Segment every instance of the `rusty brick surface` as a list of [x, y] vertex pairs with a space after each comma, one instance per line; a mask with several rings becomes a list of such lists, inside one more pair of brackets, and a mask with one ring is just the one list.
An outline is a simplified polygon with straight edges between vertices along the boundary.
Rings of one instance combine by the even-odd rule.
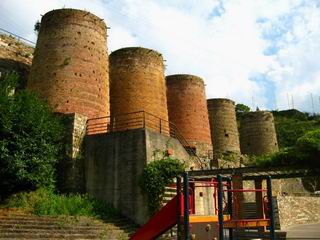
[[213, 149], [215, 153], [234, 152], [240, 154], [240, 150], [239, 135], [236, 118], [235, 109], [235, 105], [234, 101], [227, 99], [219, 98], [214, 99], [208, 99], [207, 101], [209, 116], [211, 134], [213, 145]]
[[171, 75], [166, 77], [169, 119], [169, 120], [175, 124], [181, 133], [186, 139], [187, 141], [192, 142], [206, 143], [212, 145], [211, 140], [207, 106], [205, 92], [205, 88], [203, 80], [197, 76], [182, 74], [178, 74], [176, 75]]
[[270, 153], [274, 152], [278, 150], [278, 145], [276, 132], [274, 124], [274, 120], [272, 112], [260, 111], [256, 112], [252, 112], [248, 113], [241, 119], [240, 124], [240, 139], [241, 153], [251, 155], [261, 155]]
[[55, 112], [66, 113], [79, 113], [89, 118], [109, 115], [109, 89], [108, 58], [106, 40], [106, 26], [103, 20], [88, 12], [74, 9], [60, 9], [48, 12], [42, 17], [40, 30], [34, 56], [28, 83], [28, 88], [38, 93], [42, 98], [46, 99]]
[[110, 109], [111, 117], [123, 114], [139, 111], [144, 111], [154, 115], [168, 122], [168, 116], [166, 92], [166, 88], [164, 74], [163, 58], [161, 54], [153, 50], [144, 48], [133, 47], [131, 48], [125, 48], [112, 52], [110, 56]]

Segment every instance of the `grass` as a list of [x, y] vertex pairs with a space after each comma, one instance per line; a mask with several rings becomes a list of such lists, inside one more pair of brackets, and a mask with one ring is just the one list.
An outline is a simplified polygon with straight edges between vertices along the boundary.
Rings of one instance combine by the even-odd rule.
[[82, 195], [78, 194], [57, 194], [52, 190], [41, 188], [37, 190], [32, 192], [22, 192], [11, 196], [5, 203], [5, 207], [14, 208], [21, 208], [36, 215], [48, 215], [57, 216], [61, 215], [68, 216], [82, 216], [93, 217], [102, 219], [119, 216], [120, 212], [112, 207], [112, 206], [97, 200], [87, 194]]

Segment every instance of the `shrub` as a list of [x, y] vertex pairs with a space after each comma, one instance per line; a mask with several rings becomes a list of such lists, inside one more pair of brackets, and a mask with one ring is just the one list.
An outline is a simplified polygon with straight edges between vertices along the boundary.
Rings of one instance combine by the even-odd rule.
[[147, 194], [148, 200], [148, 208], [151, 215], [160, 209], [163, 195], [166, 187], [171, 183], [173, 183], [174, 178], [184, 172], [184, 165], [177, 159], [173, 159], [167, 156], [163, 156], [162, 159], [154, 161], [145, 166], [142, 175], [140, 179], [140, 185], [143, 191]]
[[34, 214], [39, 215], [51, 215], [58, 216], [56, 215], [73, 216], [87, 216], [103, 218], [108, 217], [115, 216], [119, 215], [119, 212], [109, 205], [97, 200], [93, 198], [87, 194], [83, 195], [77, 194], [62, 195], [56, 194], [52, 189], [40, 188], [38, 190], [31, 192], [22, 192], [14, 195], [9, 198], [6, 205], [8, 207], [22, 208]]
[[59, 118], [53, 115], [46, 102], [39, 100], [35, 94], [26, 90], [19, 91], [15, 94], [11, 94], [18, 75], [12, 74], [4, 77], [0, 83], [0, 135], [0, 197], [3, 197], [13, 192], [43, 186], [53, 186], [55, 181], [55, 165], [60, 157], [62, 142], [63, 130], [63, 126]]
[[320, 158], [319, 160], [320, 152], [320, 129], [310, 131], [305, 134], [297, 140], [295, 146], [291, 147], [284, 148], [277, 152], [271, 154], [260, 156], [254, 156], [249, 158], [249, 165], [265, 167], [278, 166], [286, 166], [290, 165], [293, 166], [316, 167], [320, 167]]

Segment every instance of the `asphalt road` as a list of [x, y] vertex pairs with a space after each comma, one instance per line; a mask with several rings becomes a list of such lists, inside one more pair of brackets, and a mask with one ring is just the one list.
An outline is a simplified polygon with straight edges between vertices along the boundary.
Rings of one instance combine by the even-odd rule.
[[311, 224], [297, 225], [291, 226], [283, 230], [287, 231], [287, 239], [320, 239], [320, 223], [316, 224]]

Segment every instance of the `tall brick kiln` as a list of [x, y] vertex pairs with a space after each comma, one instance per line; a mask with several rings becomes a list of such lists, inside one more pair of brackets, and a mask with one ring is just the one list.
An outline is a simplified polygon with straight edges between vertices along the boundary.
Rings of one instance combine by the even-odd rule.
[[251, 155], [259, 155], [271, 153], [277, 151], [278, 149], [277, 137], [275, 128], [273, 115], [271, 112], [263, 111], [258, 111], [254, 112], [251, 112], [244, 115], [240, 122], [240, 135], [241, 153]]
[[[160, 128], [159, 120], [162, 119], [162, 128], [166, 128], [166, 132], [168, 135], [168, 116], [166, 92], [166, 87], [165, 83], [163, 58], [161, 54], [153, 50], [139, 47], [131, 47], [117, 50], [110, 54], [110, 108], [111, 118], [119, 119], [119, 116], [129, 114], [128, 118], [133, 118], [129, 113], [140, 111], [145, 111], [148, 119], [146, 128], [151, 125], [156, 128]], [[134, 129], [135, 125], [131, 125]], [[141, 117], [141, 113], [138, 117], [137, 118]]]
[[27, 87], [39, 93], [42, 98], [46, 99], [55, 112], [66, 113], [78, 113], [90, 118], [109, 115], [109, 90], [108, 59], [106, 39], [107, 35], [107, 29], [103, 20], [88, 12], [74, 9], [61, 9], [48, 12], [42, 18], [41, 25]]
[[184, 74], [178, 74], [174, 75], [166, 76], [167, 92], [168, 106], [169, 120], [174, 123], [186, 140], [195, 147], [198, 155], [207, 155], [208, 151], [212, 150], [212, 146], [206, 99], [204, 82], [200, 77]]
[[239, 134], [237, 124], [235, 109], [235, 102], [229, 99], [219, 98], [214, 99], [208, 99], [207, 102], [212, 141], [213, 143], [213, 150], [215, 155], [228, 152], [235, 153], [240, 155], [240, 151]]

